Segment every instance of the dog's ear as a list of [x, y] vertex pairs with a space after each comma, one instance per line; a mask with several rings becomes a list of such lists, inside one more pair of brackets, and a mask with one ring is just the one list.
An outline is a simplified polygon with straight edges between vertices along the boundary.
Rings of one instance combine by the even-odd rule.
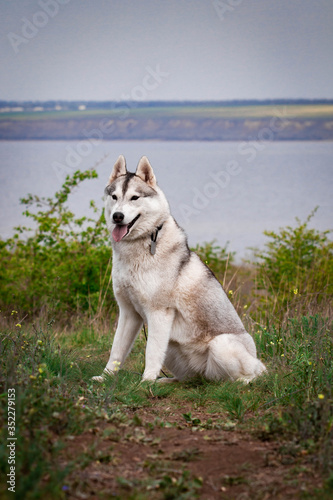
[[154, 188], [156, 187], [156, 179], [152, 168], [147, 157], [143, 156], [140, 160], [136, 171], [136, 175], [138, 176], [151, 187]]
[[127, 172], [126, 165], [126, 161], [123, 155], [120, 155], [115, 164], [114, 165], [112, 172], [109, 178], [109, 184], [110, 184], [117, 178], [122, 175], [125, 175]]

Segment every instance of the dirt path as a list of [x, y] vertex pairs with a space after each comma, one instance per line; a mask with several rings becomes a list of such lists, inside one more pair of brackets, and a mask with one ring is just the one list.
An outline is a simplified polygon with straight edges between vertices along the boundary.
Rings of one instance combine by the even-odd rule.
[[265, 441], [253, 438], [250, 434], [233, 430], [211, 429], [203, 429], [192, 424], [186, 425], [181, 414], [175, 416], [175, 420], [183, 419], [182, 428], [176, 427], [167, 428], [151, 424], [156, 416], [153, 411], [141, 410], [128, 422], [103, 422], [97, 427], [77, 437], [71, 436], [66, 445], [62, 460], [62, 466], [75, 458], [80, 457], [75, 468], [63, 488], [68, 499], [128, 498], [133, 499], [172, 499], [199, 498], [204, 500], [219, 499], [262, 499], [293, 499], [300, 498], [301, 493], [309, 492], [320, 485], [320, 480], [308, 463], [308, 457], [300, 452], [294, 447], [279, 442]]

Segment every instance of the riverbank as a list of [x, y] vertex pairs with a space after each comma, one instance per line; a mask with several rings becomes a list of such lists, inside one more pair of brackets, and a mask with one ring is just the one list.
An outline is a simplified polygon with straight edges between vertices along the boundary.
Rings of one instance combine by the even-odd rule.
[[304, 103], [298, 104], [286, 102], [271, 104], [266, 103], [230, 105], [223, 103], [153, 103], [122, 102], [110, 103], [101, 107], [94, 105], [71, 103], [64, 105], [39, 103], [38, 107], [0, 106], [0, 140], [146, 140], [213, 141], [243, 141], [256, 140], [260, 141], [285, 140], [333, 140], [333, 105], [329, 103]]

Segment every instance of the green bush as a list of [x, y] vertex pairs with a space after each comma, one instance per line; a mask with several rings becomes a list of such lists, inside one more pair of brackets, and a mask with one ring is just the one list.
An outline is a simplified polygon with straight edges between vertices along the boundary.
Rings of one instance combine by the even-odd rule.
[[[84, 217], [76, 218], [66, 205], [69, 196], [75, 187], [85, 180], [97, 177], [96, 170], [90, 169], [84, 172], [77, 171], [71, 177], [67, 177], [61, 189], [51, 198], [41, 198], [32, 195], [20, 200], [26, 207], [24, 214], [34, 222], [34, 229], [20, 226], [16, 228], [13, 237], [0, 243], [0, 277], [2, 284], [0, 295], [1, 308], [5, 310], [11, 308], [19, 309], [21, 314], [28, 314], [29, 318], [33, 318], [46, 310], [48, 315], [63, 315], [67, 317], [75, 313], [89, 312], [91, 314], [97, 314], [103, 305], [107, 310], [114, 308], [114, 300], [110, 286], [111, 251], [103, 212], [93, 218]], [[90, 205], [96, 215], [98, 209], [91, 200]]]
[[333, 292], [333, 242], [327, 237], [331, 231], [319, 231], [308, 227], [310, 222], [316, 211], [317, 207], [307, 218], [303, 224], [297, 217], [297, 227], [288, 226], [285, 228], [281, 228], [279, 232], [265, 231], [264, 234], [270, 238], [262, 251], [256, 249], [255, 254], [257, 258], [258, 288], [265, 291], [261, 298], [265, 302], [279, 304], [281, 310], [287, 307], [289, 302], [302, 296], [314, 296], [318, 302]]
[[204, 263], [211, 269], [219, 280], [222, 281], [224, 277], [226, 271], [229, 264], [232, 264], [234, 260], [235, 252], [228, 252], [228, 246], [229, 242], [227, 242], [225, 246], [221, 247], [214, 242], [209, 243], [205, 243], [202, 245], [198, 245], [193, 249], [199, 256]]

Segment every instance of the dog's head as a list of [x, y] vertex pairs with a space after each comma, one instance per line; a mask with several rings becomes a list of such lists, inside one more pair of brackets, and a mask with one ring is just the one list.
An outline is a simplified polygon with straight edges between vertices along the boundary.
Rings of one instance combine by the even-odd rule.
[[124, 156], [119, 156], [114, 166], [107, 185], [105, 189], [106, 198], [105, 205], [105, 213], [107, 225], [114, 241], [119, 242], [124, 239], [131, 240], [151, 234], [155, 229], [165, 221], [169, 214], [169, 207], [164, 195], [157, 185], [155, 176], [152, 168], [148, 160], [144, 155], [140, 160], [135, 173], [127, 172], [126, 163]]

